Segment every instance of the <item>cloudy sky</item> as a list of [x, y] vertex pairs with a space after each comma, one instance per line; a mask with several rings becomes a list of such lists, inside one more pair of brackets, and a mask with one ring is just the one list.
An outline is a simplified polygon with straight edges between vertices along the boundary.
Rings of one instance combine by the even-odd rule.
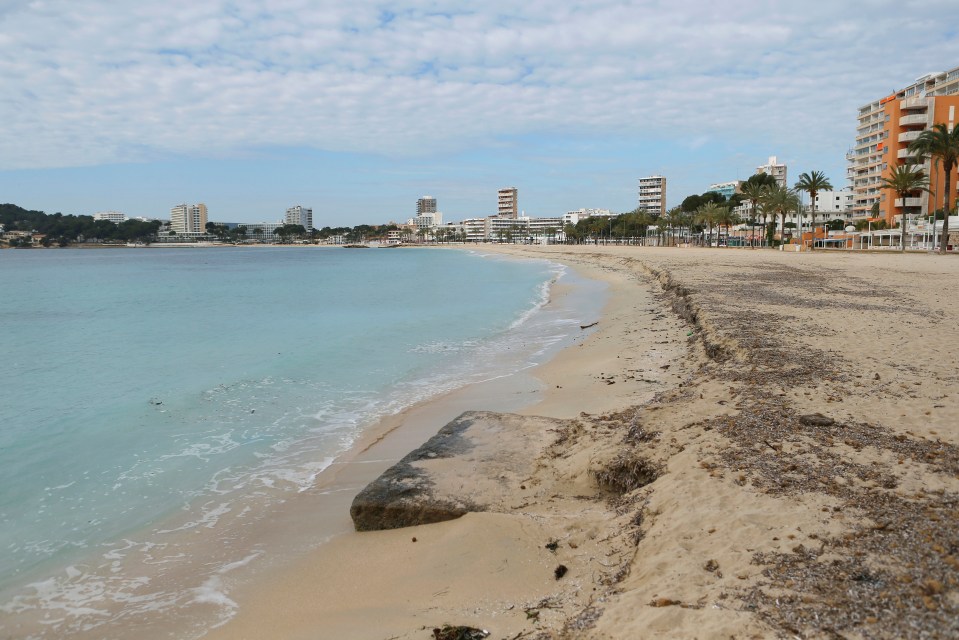
[[856, 108], [929, 73], [959, 66], [959, 3], [953, 0], [708, 1], [704, 0], [551, 2], [413, 0], [340, 2], [299, 0], [0, 0], [0, 201], [45, 211], [81, 214], [113, 209], [132, 215], [168, 217], [171, 205], [205, 201], [214, 221], [275, 221], [289, 205], [313, 206], [315, 227], [410, 218], [418, 196], [433, 194], [448, 221], [492, 213], [498, 187], [518, 186], [521, 209], [536, 217], [584, 207], [634, 209], [639, 176], [665, 174], [671, 205], [715, 182], [746, 178], [771, 154], [788, 163], [791, 182], [804, 170], [823, 170], [837, 188], [845, 185], [845, 152], [853, 143]]

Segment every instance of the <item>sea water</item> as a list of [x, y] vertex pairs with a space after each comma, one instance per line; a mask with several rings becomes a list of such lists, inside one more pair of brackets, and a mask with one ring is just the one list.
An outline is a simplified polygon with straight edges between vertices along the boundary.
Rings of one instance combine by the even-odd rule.
[[[158, 563], [151, 553], [170, 532], [214, 529], [221, 517], [247, 514], [251, 497], [274, 502], [309, 489], [317, 476], [379, 418], [450, 390], [531, 366], [551, 348], [579, 331], [577, 313], [544, 307], [552, 281], [569, 275], [555, 263], [490, 258], [466, 251], [255, 247], [245, 248], [17, 251], [0, 252], [0, 323], [3, 347], [0, 393], [0, 635], [17, 632], [20, 619], [31, 614], [55, 635], [96, 627], [97, 620], [182, 602], [182, 595], [145, 588], [152, 578], [131, 571], [121, 560], [136, 546], [147, 564]], [[86, 576], [90, 556], [106, 561], [106, 577]], [[108, 613], [96, 604], [107, 601], [115, 605]]]

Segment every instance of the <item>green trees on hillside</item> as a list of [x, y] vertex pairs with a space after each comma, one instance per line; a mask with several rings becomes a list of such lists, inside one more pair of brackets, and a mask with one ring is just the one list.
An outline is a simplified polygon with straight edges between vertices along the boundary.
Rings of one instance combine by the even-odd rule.
[[0, 205], [0, 222], [6, 231], [25, 231], [47, 236], [42, 243], [47, 246], [56, 245], [62, 246], [82, 240], [107, 240], [127, 242], [147, 242], [152, 240], [160, 226], [160, 221], [127, 220], [117, 225], [105, 220], [94, 220], [92, 216], [87, 215], [73, 216], [60, 213], [48, 214], [40, 211], [28, 210], [9, 203]]
[[[10, 203], [0, 205], [0, 224], [7, 231], [23, 231], [46, 236], [42, 243], [46, 246], [63, 246], [82, 241], [153, 242], [162, 223], [156, 220], [146, 221], [132, 219], [116, 224], [107, 220], [95, 220], [90, 215], [65, 215], [61, 213], [47, 214], [41, 211], [29, 210]], [[358, 225], [354, 227], [325, 227], [321, 230], [307, 230], [300, 225], [283, 225], [274, 237], [241, 224], [231, 229], [225, 224], [207, 222], [205, 231], [221, 240], [235, 242], [247, 239], [271, 241], [276, 237], [286, 241], [296, 238], [324, 239], [334, 235], [344, 235], [350, 243], [365, 240], [385, 239], [389, 231], [398, 229], [398, 225]], [[24, 240], [16, 239], [16, 245], [30, 246], [32, 241], [28, 238]]]

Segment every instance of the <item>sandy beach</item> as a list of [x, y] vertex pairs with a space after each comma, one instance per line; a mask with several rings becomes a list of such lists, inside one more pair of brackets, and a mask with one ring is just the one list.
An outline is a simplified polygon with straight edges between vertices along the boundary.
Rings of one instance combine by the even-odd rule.
[[[592, 333], [533, 373], [545, 387], [541, 402], [519, 413], [553, 419], [556, 428], [538, 427], [538, 440], [498, 432], [494, 443], [507, 453], [523, 443], [531, 471], [494, 499], [495, 507], [439, 524], [341, 535], [289, 566], [275, 566], [230, 594], [240, 606], [238, 616], [206, 638], [431, 638], [445, 624], [488, 629], [490, 638], [955, 637], [959, 630], [959, 404], [954, 396], [959, 370], [959, 263], [952, 256], [584, 246], [518, 247], [499, 245], [488, 250], [553, 259], [609, 284], [610, 300]], [[461, 409], [438, 402], [398, 417], [392, 447], [416, 448]], [[459, 477], [457, 487], [479, 499], [490, 484]], [[362, 454], [376, 460], [398, 455], [379, 451], [386, 441], [372, 444]], [[438, 476], [453, 481], [457, 467], [449, 464]]]

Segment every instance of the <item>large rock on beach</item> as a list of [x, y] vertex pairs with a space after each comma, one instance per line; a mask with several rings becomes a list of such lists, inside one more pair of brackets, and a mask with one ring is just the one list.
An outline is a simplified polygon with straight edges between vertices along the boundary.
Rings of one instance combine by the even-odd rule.
[[507, 511], [522, 483], [533, 474], [536, 456], [555, 439], [555, 431], [564, 421], [546, 418], [489, 412], [466, 412], [445, 426], [424, 444], [409, 454], [362, 490], [353, 501], [350, 512], [356, 531], [391, 529], [456, 519], [468, 512]]

